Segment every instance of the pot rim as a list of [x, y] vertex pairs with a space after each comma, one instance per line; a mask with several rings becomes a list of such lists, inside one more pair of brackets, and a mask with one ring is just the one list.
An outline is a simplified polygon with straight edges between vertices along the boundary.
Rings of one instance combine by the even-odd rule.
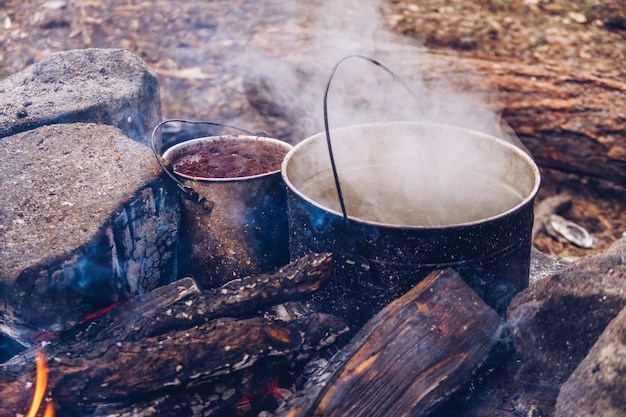
[[[493, 135], [457, 126], [424, 122], [376, 122], [371, 123], [352, 125], [331, 129], [330, 132], [335, 132], [357, 128], [376, 126], [418, 126], [426, 128], [433, 128], [446, 129], [466, 133], [474, 137], [479, 136], [496, 143], [500, 146], [510, 149], [525, 161], [533, 174], [534, 184], [532, 189], [524, 199], [513, 207], [496, 215], [473, 221], [436, 226], [403, 225], [373, 221], [347, 215], [347, 220], [360, 224], [393, 229], [412, 230], [435, 230], [460, 228], [480, 225], [496, 221], [507, 217], [532, 203], [540, 188], [541, 178], [539, 168], [531, 156], [519, 147]], [[287, 168], [292, 157], [305, 145], [322, 137], [326, 140], [326, 132], [320, 132], [303, 140], [291, 148], [284, 158], [281, 167], [281, 176], [288, 189], [310, 204], [326, 212], [343, 219], [343, 214], [339, 211], [327, 207], [312, 199], [295, 187], [287, 175]]]
[[[216, 135], [196, 138], [185, 141], [172, 146], [163, 153], [162, 157], [168, 165], [173, 165], [173, 161], [177, 157], [187, 153], [185, 150], [190, 149], [202, 149], [213, 143], [225, 141], [239, 140], [251, 142], [260, 142], [273, 144], [281, 147], [288, 151], [292, 150], [293, 146], [287, 142], [277, 139], [261, 136], [239, 135]], [[206, 182], [227, 182], [251, 180], [272, 175], [280, 172], [283, 166], [281, 162], [281, 168], [259, 174], [239, 177], [228, 177], [224, 178], [220, 177], [213, 178], [209, 177], [197, 177], [179, 173], [172, 168], [173, 174], [180, 178], [188, 180]]]

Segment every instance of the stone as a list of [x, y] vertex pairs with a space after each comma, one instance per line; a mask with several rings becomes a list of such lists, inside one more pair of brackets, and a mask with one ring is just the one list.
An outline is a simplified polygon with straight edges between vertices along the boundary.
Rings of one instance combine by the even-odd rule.
[[548, 277], [538, 281], [512, 299], [507, 312], [507, 319], [518, 355], [522, 357], [536, 382], [557, 390], [579, 364], [608, 324], [626, 305], [626, 238], [622, 238], [601, 254], [583, 258], [563, 267]]
[[50, 125], [0, 139], [0, 150], [4, 164], [0, 175], [0, 292], [5, 297], [0, 312], [0, 331], [22, 341], [32, 340], [38, 333], [59, 331], [72, 325], [99, 309], [107, 307], [136, 293], [141, 293], [176, 278], [180, 209], [175, 184], [164, 175], [150, 148], [127, 137], [118, 128], [97, 124], [76, 123]]
[[44, 60], [28, 67], [0, 82], [0, 138], [46, 125], [59, 123], [90, 122], [115, 126], [132, 139], [148, 144], [152, 130], [161, 120], [159, 84], [155, 74], [137, 55], [122, 49], [97, 49], [93, 48], [54, 53]]
[[559, 258], [553, 257], [545, 254], [533, 246], [531, 249], [529, 276], [529, 283], [531, 286], [540, 281], [552, 275], [570, 263]]
[[587, 355], [563, 385], [558, 396], [554, 417], [585, 417], [589, 416], [620, 417], [626, 415], [626, 307], [611, 321]]

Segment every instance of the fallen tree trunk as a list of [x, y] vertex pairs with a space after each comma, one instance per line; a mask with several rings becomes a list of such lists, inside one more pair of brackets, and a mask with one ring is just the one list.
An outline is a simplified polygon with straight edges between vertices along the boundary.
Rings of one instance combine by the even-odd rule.
[[328, 366], [319, 370], [304, 387], [285, 403], [276, 413], [276, 417], [337, 416], [369, 416], [426, 416], [452, 393], [466, 383], [486, 358], [496, 343], [502, 326], [500, 317], [452, 270], [434, 272], [403, 296], [390, 304], [367, 323], [348, 345], [331, 360]]
[[[50, 370], [47, 392], [63, 415], [83, 415], [87, 412], [115, 415], [150, 415], [156, 411], [161, 415], [178, 415], [185, 410], [193, 415], [207, 415], [233, 404], [244, 394], [284, 372], [298, 367], [319, 350], [331, 344], [338, 335], [346, 331], [345, 324], [332, 316], [310, 313], [287, 322], [264, 317], [240, 318], [226, 317], [230, 315], [246, 316], [260, 308], [284, 302], [314, 290], [330, 277], [332, 261], [331, 254], [310, 254], [274, 273], [236, 280], [214, 290], [201, 293], [192, 279], [184, 279], [153, 291], [146, 297], [137, 297], [47, 342], [44, 349]], [[30, 349], [0, 367], [0, 416], [25, 413], [33, 394], [32, 389], [24, 389], [35, 381], [35, 349]]]
[[623, 185], [626, 181], [626, 132], [623, 127], [626, 123], [626, 84], [615, 80], [604, 79], [582, 72], [575, 72], [567, 69], [506, 62], [501, 63], [461, 57], [460, 62], [475, 69], [486, 77], [489, 83], [497, 89], [503, 104], [502, 117], [514, 130], [541, 166], [602, 178]]

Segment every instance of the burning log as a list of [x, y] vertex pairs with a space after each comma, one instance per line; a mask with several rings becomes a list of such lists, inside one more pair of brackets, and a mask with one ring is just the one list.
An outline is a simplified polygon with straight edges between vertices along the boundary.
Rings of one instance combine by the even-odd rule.
[[[120, 343], [90, 352], [95, 358], [55, 355], [51, 378], [57, 375], [58, 379], [51, 395], [61, 401], [73, 398], [78, 403], [62, 405], [79, 410], [93, 407], [110, 416], [111, 409], [120, 410], [130, 407], [134, 415], [140, 414], [136, 410], [157, 408], [160, 415], [179, 415], [182, 403], [187, 403], [186, 408], [202, 409], [203, 416], [233, 404], [244, 395], [286, 371], [297, 367], [312, 355], [332, 332], [327, 332], [339, 323], [325, 315], [312, 314], [306, 317], [286, 323], [259, 317], [247, 319], [221, 318], [200, 326], [126, 344]], [[160, 399], [165, 393], [174, 403]], [[172, 393], [182, 393], [182, 399]], [[130, 414], [129, 410], [119, 414]]]
[[[62, 415], [82, 415], [86, 412], [96, 415], [180, 415], [185, 410], [194, 415], [208, 415], [233, 404], [243, 395], [282, 373], [300, 366], [313, 355], [333, 342], [345, 329], [345, 324], [331, 316], [308, 312], [289, 321], [283, 321], [266, 316], [245, 318], [259, 308], [289, 300], [315, 289], [330, 277], [332, 258], [330, 254], [311, 254], [271, 274], [237, 280], [215, 290], [201, 292], [192, 279], [185, 279], [153, 291], [146, 297], [139, 296], [48, 342], [46, 348], [49, 368], [47, 396], [51, 398]], [[0, 395], [3, 399], [0, 416], [13, 415], [26, 410], [33, 391], [23, 388], [35, 379], [34, 350], [29, 350], [0, 366]]]
[[434, 272], [403, 296], [390, 304], [365, 325], [352, 341], [333, 358], [327, 367], [320, 369], [307, 383], [304, 388], [288, 400], [277, 412], [277, 417], [310, 416], [426, 416], [451, 393], [465, 383], [486, 358], [496, 343], [498, 332], [502, 329], [501, 320], [453, 270]]

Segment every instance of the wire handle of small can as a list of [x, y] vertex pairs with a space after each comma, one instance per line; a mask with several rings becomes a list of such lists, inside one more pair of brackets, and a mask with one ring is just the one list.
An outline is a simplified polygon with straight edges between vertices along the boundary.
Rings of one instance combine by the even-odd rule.
[[192, 188], [185, 185], [171, 172], [163, 161], [162, 157], [156, 145], [155, 137], [159, 129], [164, 125], [168, 123], [176, 123], [199, 124], [229, 128], [237, 130], [253, 136], [268, 136], [266, 132], [254, 133], [248, 130], [238, 127], [226, 124], [208, 121], [200, 121], [180, 119], [166, 119], [159, 123], [153, 130], [151, 137], [151, 147], [157, 161], [162, 169], [177, 185], [183, 192], [199, 202], [199, 196]]
[[346, 56], [336, 63], [332, 70], [325, 89], [324, 96], [323, 108], [324, 126], [329, 154], [334, 180], [342, 213], [344, 220], [347, 220], [347, 213], [339, 180], [332, 148], [329, 125], [328, 114], [328, 105], [327, 100], [332, 80], [339, 66], [345, 61], [352, 58], [362, 59], [371, 63], [379, 67], [385, 71], [409, 93], [413, 99], [417, 101], [417, 97], [405, 83], [392, 71], [387, 67], [378, 61], [363, 55], [355, 54]]

